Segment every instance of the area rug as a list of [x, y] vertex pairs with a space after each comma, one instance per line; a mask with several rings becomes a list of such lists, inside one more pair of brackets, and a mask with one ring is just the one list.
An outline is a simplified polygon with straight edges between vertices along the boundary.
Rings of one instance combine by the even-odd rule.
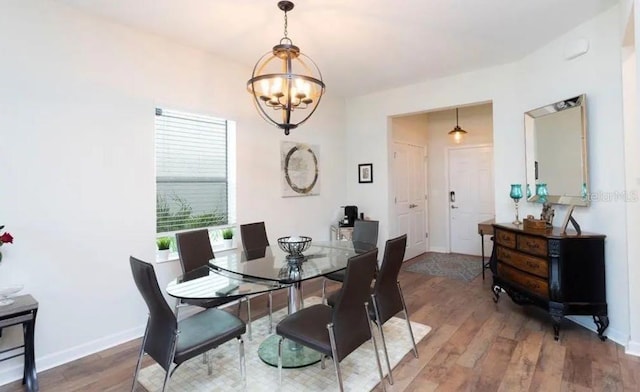
[[444, 253], [428, 252], [418, 257], [418, 261], [405, 268], [406, 271], [415, 272], [435, 276], [442, 276], [469, 282], [476, 278], [482, 271], [481, 256], [477, 256], [451, 253]]
[[[252, 322], [254, 340], [250, 341], [245, 336], [245, 355], [247, 374], [246, 388], [244, 390], [239, 370], [238, 344], [235, 339], [210, 352], [209, 357], [213, 364], [213, 375], [207, 375], [207, 365], [203, 364], [201, 355], [179, 366], [169, 381], [169, 391], [244, 391], [271, 392], [276, 390], [296, 392], [337, 390], [337, 381], [332, 361], [328, 359], [324, 370], [319, 363], [304, 368], [292, 369], [283, 369], [282, 388], [279, 390], [278, 369], [262, 362], [257, 353], [260, 344], [268, 335], [268, 318], [264, 317]], [[380, 382], [372, 344], [367, 342], [343, 360], [340, 365], [345, 391], [370, 391]], [[385, 323], [384, 330], [390, 360], [392, 367], [396, 366], [399, 362], [412, 348], [405, 320], [395, 317]], [[140, 370], [139, 381], [150, 392], [160, 391], [164, 380], [165, 372], [159, 365], [154, 364]], [[416, 343], [425, 337], [430, 331], [431, 327], [411, 321]], [[381, 362], [384, 374], [386, 367], [380, 341], [374, 328], [379, 347]], [[274, 313], [274, 323], [286, 316], [286, 309], [282, 309]], [[305, 298], [305, 307], [320, 302], [319, 297]]]

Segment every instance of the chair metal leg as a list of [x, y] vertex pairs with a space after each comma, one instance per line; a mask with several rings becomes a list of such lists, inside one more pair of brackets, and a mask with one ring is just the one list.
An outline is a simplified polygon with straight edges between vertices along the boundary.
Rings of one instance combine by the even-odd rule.
[[181, 300], [182, 299], [176, 299], [174, 307], [174, 314], [176, 315], [176, 319], [178, 315], [179, 304], [180, 306]]
[[137, 384], [137, 380], [142, 360], [144, 353], [144, 347], [146, 343], [147, 336], [149, 329], [149, 322], [148, 320], [146, 327], [145, 332], [141, 346], [137, 363], [136, 368], [134, 374], [132, 389], [131, 391], [134, 392]]
[[240, 365], [240, 373], [242, 380], [244, 388], [246, 388], [246, 364], [244, 348], [244, 342], [241, 336], [240, 336], [236, 339], [238, 339], [239, 357]]
[[162, 392], [166, 392], [168, 386], [168, 382], [171, 375], [173, 366], [169, 366], [171, 367], [166, 371], [166, 373], [163, 384], [162, 391]]
[[205, 352], [204, 354], [203, 352], [203, 356], [206, 361], [207, 365], [207, 373], [210, 377], [212, 374], [212, 369], [213, 371], [212, 362], [209, 357], [209, 352]]
[[252, 322], [251, 315], [251, 311], [250, 300], [248, 296], [245, 297], [245, 298], [247, 306], [247, 317], [248, 323], [247, 321], [248, 337], [251, 342], [252, 340], [252, 325], [251, 327]]
[[273, 304], [272, 291], [269, 291], [268, 296], [268, 302], [269, 322], [269, 334], [271, 334], [273, 329], [272, 326], [273, 321], [272, 318], [272, 306]]
[[409, 333], [412, 342], [413, 350], [415, 358], [418, 358], [419, 356], [415, 341], [410, 322], [409, 316], [404, 298], [404, 297], [400, 284], [398, 280], [397, 285], [399, 290], [403, 308], [403, 310]]
[[384, 382], [384, 378], [380, 361], [377, 345], [374, 337], [373, 330], [369, 316], [368, 302], [364, 303], [366, 319], [369, 326], [371, 336], [371, 340], [373, 344], [378, 371], [379, 373], [380, 383], [384, 391], [386, 392], [386, 386]]
[[375, 319], [374, 321], [377, 326], [382, 341], [383, 349], [385, 355], [385, 359], [387, 367], [389, 384], [393, 385], [392, 369], [390, 365], [386, 343], [386, 339], [385, 339], [382, 325], [382, 321], [377, 302], [377, 299], [373, 293], [371, 296], [374, 309]]
[[171, 360], [170, 364], [167, 370], [163, 384], [162, 392], [166, 392], [169, 380], [174, 371], [177, 369], [177, 365], [174, 366], [173, 362], [177, 346], [177, 342], [179, 331], [174, 335], [172, 342], [171, 343], [172, 346], [170, 360], [171, 358]]
[[321, 302], [322, 304], [326, 304], [326, 283], [327, 279], [325, 278], [324, 277], [322, 284], [322, 298]]
[[325, 369], [326, 367], [325, 361], [326, 359], [326, 355], [322, 355], [321, 360], [321, 369]]
[[279, 385], [282, 386], [282, 344], [284, 339], [281, 335], [278, 341], [278, 369]]
[[335, 338], [335, 334], [333, 328], [333, 323], [329, 323], [327, 327], [329, 333], [330, 341], [332, 352], [332, 357], [339, 386], [339, 390], [342, 392], [344, 391], [342, 379], [340, 369], [338, 358], [336, 345]]

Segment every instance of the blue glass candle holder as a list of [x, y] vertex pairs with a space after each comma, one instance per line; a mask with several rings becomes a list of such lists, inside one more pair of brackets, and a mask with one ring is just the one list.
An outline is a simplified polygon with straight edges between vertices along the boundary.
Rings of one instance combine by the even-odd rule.
[[536, 184], [536, 195], [538, 196], [538, 200], [536, 200], [540, 203], [546, 203], [547, 201], [548, 193], [547, 184], [545, 183], [539, 183], [541, 184]]
[[510, 195], [510, 197], [514, 200], [515, 206], [515, 219], [512, 223], [516, 225], [519, 225], [523, 223], [519, 220], [518, 206], [519, 200], [523, 197], [522, 188], [521, 184], [511, 184]]

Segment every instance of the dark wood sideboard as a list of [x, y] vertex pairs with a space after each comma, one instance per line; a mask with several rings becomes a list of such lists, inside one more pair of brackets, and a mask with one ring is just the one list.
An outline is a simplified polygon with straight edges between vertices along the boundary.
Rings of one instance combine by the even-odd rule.
[[600, 340], [605, 340], [604, 332], [609, 324], [606, 299], [604, 245], [606, 235], [583, 232], [579, 235], [570, 233], [564, 234], [556, 227], [545, 230], [525, 231], [522, 225], [494, 224], [494, 244], [490, 263], [493, 274], [492, 290], [496, 304], [503, 289], [515, 303], [523, 305], [532, 304], [548, 311], [553, 321], [554, 337], [558, 340], [561, 321], [565, 315], [592, 315]]

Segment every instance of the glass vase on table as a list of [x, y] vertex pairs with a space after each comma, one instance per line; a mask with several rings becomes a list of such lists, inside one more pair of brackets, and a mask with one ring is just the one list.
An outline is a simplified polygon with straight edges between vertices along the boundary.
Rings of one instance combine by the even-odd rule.
[[0, 287], [0, 307], [10, 305], [15, 301], [11, 297], [13, 296], [23, 289], [24, 285], [16, 284], [14, 285]]
[[521, 184], [511, 184], [510, 197], [514, 200], [515, 206], [515, 219], [512, 223], [515, 225], [519, 225], [523, 223], [519, 220], [518, 204], [520, 199], [523, 197], [522, 188]]

